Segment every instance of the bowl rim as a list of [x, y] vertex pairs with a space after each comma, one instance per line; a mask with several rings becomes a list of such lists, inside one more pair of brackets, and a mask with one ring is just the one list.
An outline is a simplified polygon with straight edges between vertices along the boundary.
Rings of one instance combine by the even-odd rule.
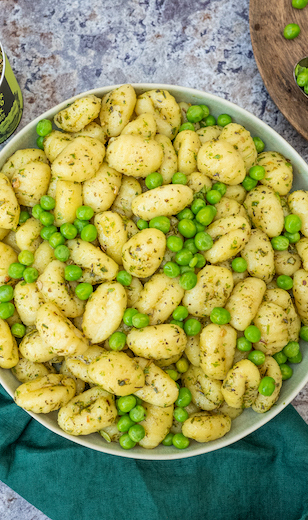
[[[277, 403], [265, 414], [254, 414], [259, 416], [257, 423], [247, 427], [241, 432], [234, 435], [229, 439], [228, 434], [220, 439], [206, 443], [197, 443], [193, 441], [188, 449], [169, 452], [168, 447], [161, 447], [166, 453], [158, 453], [153, 450], [137, 447], [132, 450], [123, 450], [118, 443], [115, 449], [111, 449], [107, 443], [98, 446], [93, 444], [90, 439], [94, 434], [76, 437], [66, 433], [45, 418], [52, 414], [45, 416], [27, 411], [30, 416], [54, 433], [84, 447], [111, 455], [144, 460], [174, 460], [192, 457], [227, 447], [244, 438], [264, 425], [281, 412], [296, 396], [308, 382], [308, 370], [304, 377], [296, 385], [286, 398]], [[192, 102], [195, 98], [204, 98], [208, 104], [219, 104], [227, 110], [236, 113], [236, 118], [240, 117], [258, 129], [262, 138], [264, 133], [280, 143], [284, 150], [284, 156], [292, 155], [292, 164], [296, 163], [297, 169], [308, 177], [308, 166], [296, 150], [276, 131], [253, 114], [238, 105], [218, 96], [193, 88], [161, 83], [130, 83], [137, 93], [149, 90], [163, 89], [168, 91], [176, 97], [189, 96]], [[18, 144], [29, 132], [35, 130], [36, 124], [42, 119], [51, 119], [58, 112], [76, 100], [90, 94], [101, 97], [124, 84], [117, 84], [88, 90], [66, 99], [43, 113], [31, 121], [14, 136], [9, 141], [0, 152], [0, 168], [13, 153], [20, 148]], [[3, 373], [9, 370], [0, 368], [0, 383], [10, 396], [14, 395], [10, 384], [3, 379]]]

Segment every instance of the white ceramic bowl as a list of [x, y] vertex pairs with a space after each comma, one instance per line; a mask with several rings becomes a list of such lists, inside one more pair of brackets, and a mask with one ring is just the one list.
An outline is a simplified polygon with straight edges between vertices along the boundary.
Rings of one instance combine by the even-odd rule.
[[[185, 458], [213, 451], [231, 444], [243, 438], [268, 422], [280, 412], [292, 401], [308, 381], [308, 355], [303, 347], [303, 362], [293, 366], [294, 372], [292, 378], [284, 382], [281, 391], [277, 404], [268, 412], [264, 414], [259, 414], [250, 409], [245, 410], [232, 424], [231, 431], [221, 439], [202, 444], [192, 441], [189, 447], [185, 450], [179, 450], [173, 447], [167, 447], [160, 445], [152, 450], [146, 450], [137, 446], [133, 450], [124, 451], [117, 442], [108, 444], [99, 434], [76, 437], [67, 434], [57, 426], [57, 411], [47, 415], [30, 413], [31, 416], [53, 432], [78, 444], [106, 453], [131, 458], [153, 460], [167, 460]], [[148, 90], [159, 88], [167, 89], [179, 102], [183, 101], [194, 104], [206, 104], [210, 109], [211, 114], [217, 117], [220, 113], [226, 113], [231, 115], [234, 121], [242, 125], [250, 131], [253, 136], [260, 136], [266, 145], [266, 150], [278, 151], [291, 161], [294, 169], [294, 180], [293, 189], [308, 189], [308, 166], [293, 148], [277, 133], [256, 117], [245, 110], [219, 97], [194, 89], [170, 85], [156, 84], [134, 84], [133, 86], [138, 94]], [[16, 150], [35, 146], [36, 136], [36, 125], [40, 119], [45, 118], [51, 119], [59, 111], [75, 100], [87, 94], [94, 94], [101, 97], [120, 85], [114, 85], [85, 92], [65, 101], [46, 112], [23, 128], [4, 148], [0, 154], [0, 169], [4, 163]], [[0, 369], [0, 382], [12, 397], [19, 383], [13, 375], [10, 370]]]

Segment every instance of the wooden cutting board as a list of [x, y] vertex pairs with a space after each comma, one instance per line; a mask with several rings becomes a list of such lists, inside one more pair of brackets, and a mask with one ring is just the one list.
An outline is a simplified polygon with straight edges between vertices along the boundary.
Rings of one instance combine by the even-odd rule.
[[[293, 9], [291, 0], [278, 0], [274, 2], [267, 0], [250, 0], [250, 11], [249, 16], [251, 40], [255, 58], [260, 73], [266, 87], [273, 101], [291, 124], [302, 136], [308, 140], [308, 100], [301, 92], [295, 83], [293, 77], [293, 70], [296, 63], [303, 57], [308, 55], [308, 4], [303, 10]], [[296, 23], [302, 28], [299, 36], [293, 40], [286, 40], [283, 36], [284, 27], [290, 23]]]

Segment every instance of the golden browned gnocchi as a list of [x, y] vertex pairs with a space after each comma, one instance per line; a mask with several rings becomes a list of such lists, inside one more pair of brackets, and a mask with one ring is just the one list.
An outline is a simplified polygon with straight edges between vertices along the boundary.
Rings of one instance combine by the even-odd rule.
[[[308, 325], [308, 191], [291, 191], [294, 171], [290, 162], [277, 151], [258, 152], [248, 129], [234, 121], [224, 126], [204, 126], [204, 121], [190, 123], [190, 104], [176, 99], [164, 88], [139, 93], [130, 85], [119, 86], [101, 99], [92, 94], [81, 97], [56, 114], [53, 121], [57, 128], [43, 138], [44, 151], [31, 148], [17, 151], [6, 160], [0, 175], [0, 368], [10, 370], [21, 384], [14, 395], [17, 404], [36, 414], [58, 410], [58, 427], [72, 436], [93, 434], [126, 448], [136, 446], [151, 450], [162, 443], [184, 448], [191, 442], [212, 442], [227, 434], [236, 418], [248, 407], [258, 413], [265, 413], [277, 402], [286, 370], [277, 361], [286, 345], [296, 346], [302, 333], [301, 324]], [[138, 424], [139, 440], [119, 430], [123, 413], [129, 413]], [[252, 176], [252, 166], [265, 175], [250, 190], [246, 176]], [[182, 433], [180, 446], [174, 435]]]

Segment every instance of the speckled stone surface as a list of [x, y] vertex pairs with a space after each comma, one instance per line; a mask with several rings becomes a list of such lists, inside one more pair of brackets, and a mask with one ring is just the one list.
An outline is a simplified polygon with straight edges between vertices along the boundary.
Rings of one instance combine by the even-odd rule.
[[[272, 102], [265, 88], [254, 60], [249, 33], [249, 0], [54, 0], [50, 2], [43, 0], [1, 0], [0, 19], [0, 37], [23, 93], [24, 99], [24, 113], [19, 129], [46, 110], [67, 98], [92, 88], [119, 83], [158, 82], [197, 88], [227, 99], [250, 111], [281, 134], [299, 153], [307, 162], [308, 158], [307, 143], [290, 125]], [[6, 486], [0, 483], [0, 520], [48, 520], [46, 516], [25, 501]], [[292, 402], [308, 424], [308, 386]]]

